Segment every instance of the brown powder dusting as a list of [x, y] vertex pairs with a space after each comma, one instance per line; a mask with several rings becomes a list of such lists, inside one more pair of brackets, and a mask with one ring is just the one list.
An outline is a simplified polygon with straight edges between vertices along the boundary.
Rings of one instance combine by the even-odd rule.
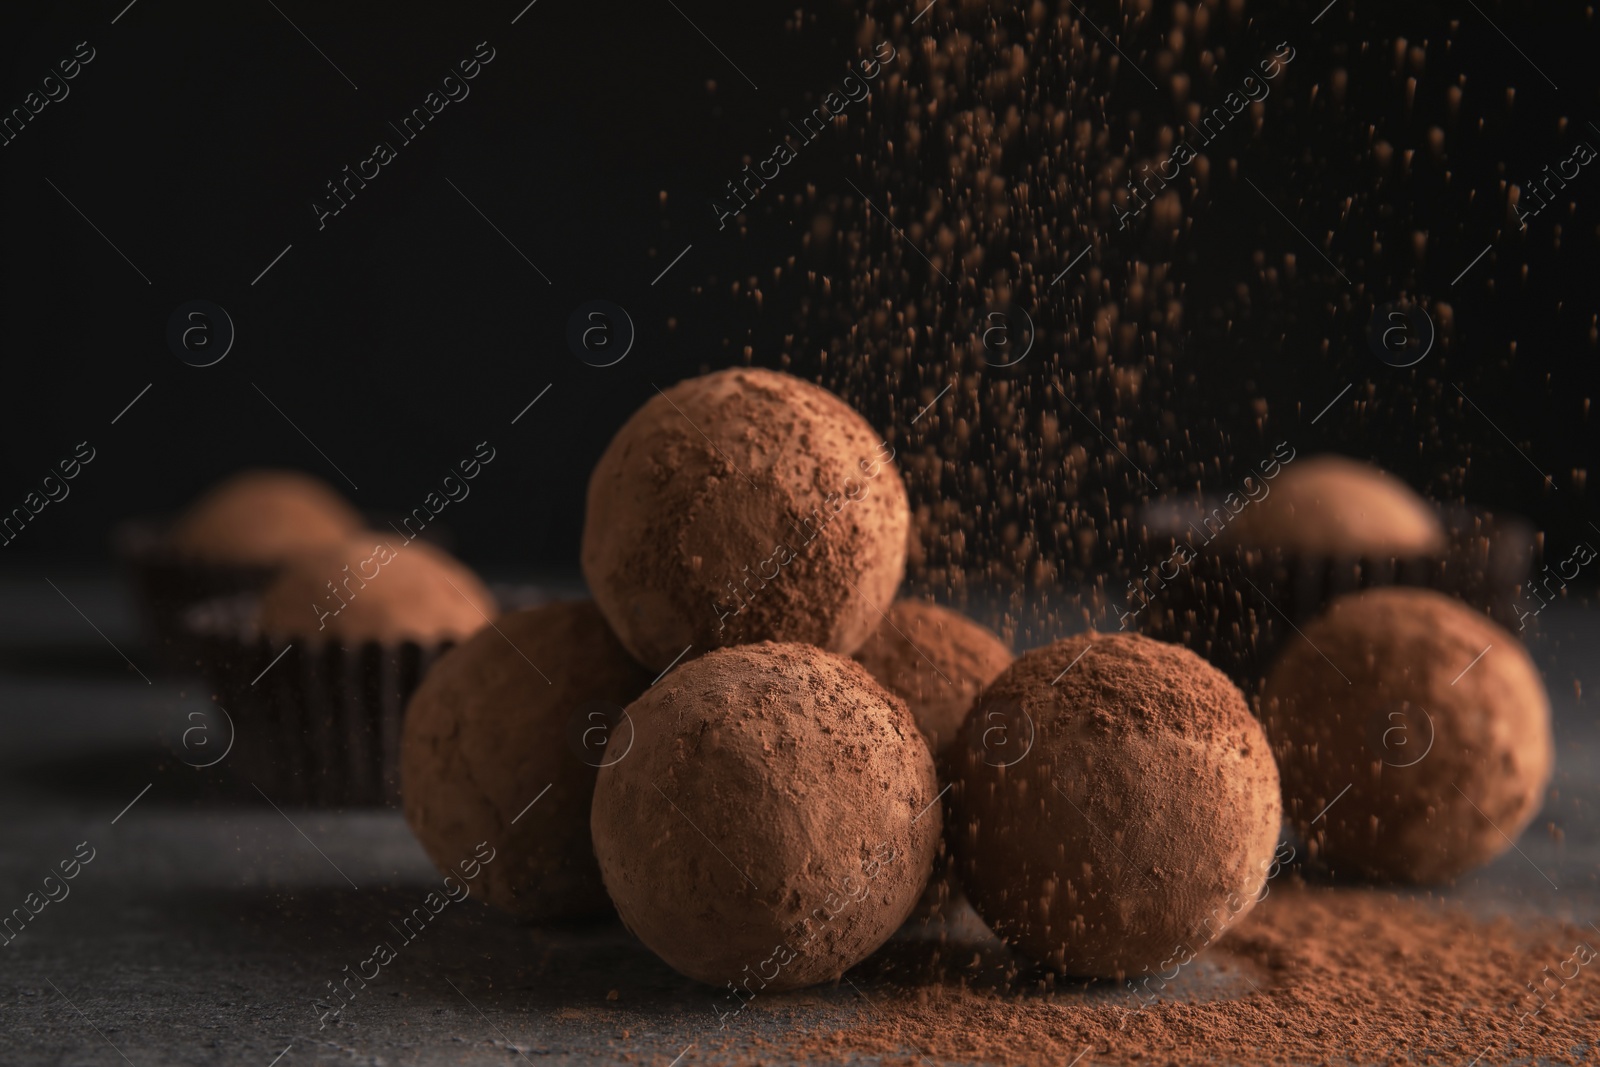
[[[953, 603], [998, 589], [1027, 643], [1078, 622], [1116, 565], [1115, 541], [1127, 531], [1126, 502], [1147, 492], [1144, 471], [1160, 482], [1169, 469], [1181, 484], [1204, 473], [1210, 448], [1225, 445], [1209, 411], [1180, 422], [1205, 363], [1182, 358], [1186, 321], [1176, 248], [1193, 219], [1178, 207], [1198, 202], [1212, 166], [1227, 166], [1219, 150], [1175, 180], [1132, 228], [1118, 220], [1140, 204], [1130, 194], [1186, 130], [1182, 105], [1219, 96], [1214, 84], [1248, 59], [1218, 63], [1209, 52], [1213, 35], [1238, 23], [1240, 12], [1222, 5], [1141, 5], [1086, 18], [1083, 4], [942, 4], [926, 11], [868, 1], [855, 44], [860, 53], [894, 54], [872, 89], [871, 107], [842, 121], [855, 146], [850, 186], [836, 182], [815, 197], [819, 229], [804, 246], [809, 290], [785, 349], [786, 364], [846, 396], [875, 423], [892, 431], [919, 522], [918, 566], [907, 575], [910, 590]], [[1159, 99], [1105, 40], [1134, 30], [1173, 74], [1171, 102]], [[995, 312], [1026, 308], [1031, 326], [1011, 315], [998, 351]]]
[[[1600, 978], [1589, 965], [1600, 937], [1586, 925], [1534, 919], [1477, 919], [1462, 908], [1388, 892], [1283, 885], [1202, 959], [1242, 974], [1243, 995], [1201, 1003], [1160, 1001], [1139, 1012], [1133, 992], [1108, 984], [1025, 991], [975, 981], [977, 971], [956, 969], [913, 987], [854, 976], [869, 999], [852, 1023], [830, 1034], [797, 1034], [788, 1042], [753, 1042], [757, 1057], [768, 1049], [814, 1063], [873, 1056], [886, 1065], [954, 1061], [1054, 1067], [1114, 1064], [1304, 1064], [1309, 1063], [1472, 1064], [1537, 1061], [1564, 1064], [1587, 1062], [1600, 1006]], [[1543, 980], [1545, 992], [1537, 997], [1527, 986]]]

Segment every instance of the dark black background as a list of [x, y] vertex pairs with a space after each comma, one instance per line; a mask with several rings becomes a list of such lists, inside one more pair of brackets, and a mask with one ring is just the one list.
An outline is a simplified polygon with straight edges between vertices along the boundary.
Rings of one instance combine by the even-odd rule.
[[[0, 15], [0, 107], [9, 110], [84, 39], [98, 55], [0, 156], [0, 351], [5, 374], [0, 510], [9, 510], [82, 440], [96, 448], [97, 460], [2, 553], [103, 555], [118, 517], [174, 511], [228, 471], [255, 464], [299, 467], [325, 477], [370, 512], [409, 510], [484, 439], [503, 456], [444, 517], [467, 559], [503, 567], [570, 566], [575, 558], [587, 473], [612, 432], [660, 384], [745, 359], [773, 367], [804, 287], [798, 278], [770, 286], [758, 320], [732, 286], [795, 255], [810, 219], [773, 197], [748, 217], [749, 232], [719, 231], [710, 201], [795, 110], [811, 107], [859, 52], [850, 7], [688, 0], [618, 3], [539, 0], [512, 26], [525, 0], [466, 6], [347, 2], [336, 16], [302, 1], [218, 6], [160, 0], [116, 0]], [[1300, 52], [1261, 132], [1239, 149], [1243, 171], [1313, 238], [1332, 230], [1335, 258], [1360, 296], [1341, 307], [1327, 266], [1246, 183], [1222, 167], [1197, 215], [1182, 267], [1199, 389], [1186, 401], [1224, 431], [1250, 432], [1259, 396], [1283, 407], [1355, 386], [1307, 443], [1379, 460], [1428, 492], [1528, 514], [1549, 529], [1555, 550], [1597, 532], [1583, 480], [1592, 463], [1600, 161], [1522, 234], [1505, 212], [1504, 182], [1523, 184], [1582, 138], [1597, 146], [1592, 17], [1576, 5], [1534, 13], [1513, 5], [1358, 5], [1342, 0], [1313, 26], [1313, 5], [1251, 5]], [[1450, 307], [1451, 342], [1412, 370], [1386, 368], [1363, 343], [1370, 307], [1407, 292]], [[225, 361], [203, 370], [181, 364], [164, 343], [169, 314], [191, 298], [225, 306], [239, 334]], [[593, 298], [625, 306], [639, 332], [632, 353], [613, 368], [586, 367], [563, 337], [572, 309]], [[497, 56], [412, 144], [401, 147], [388, 129], [484, 40]], [[311, 203], [384, 138], [400, 155], [319, 233]], [[781, 180], [843, 191], [852, 140], [811, 149]], [[1261, 251], [1297, 254], [1305, 282], [1249, 298]], [[1375, 179], [1369, 156], [1376, 139], [1419, 154], [1405, 181]], [[1446, 159], [1427, 159], [1428, 130], [1447, 123], [1450, 87], [1466, 86]], [[1349, 70], [1348, 105], [1334, 112], [1310, 106], [1337, 65]], [[1400, 40], [1429, 50], [1414, 94], [1392, 59]], [[1135, 109], [1148, 89], [1124, 70], [1112, 92]], [[450, 186], [452, 181], [512, 241], [515, 250]], [[1486, 244], [1493, 247], [1458, 285], [1450, 281]], [[1412, 255], [1411, 233], [1429, 232], [1427, 256]], [[110, 422], [148, 382], [154, 386], [114, 427]], [[1089, 16], [1110, 29], [1119, 17], [1109, 5]], [[551, 390], [513, 427], [510, 420], [549, 384]], [[690, 243], [694, 246], [657, 285], [651, 281]], [[289, 243], [292, 249], [256, 285], [250, 283]]]

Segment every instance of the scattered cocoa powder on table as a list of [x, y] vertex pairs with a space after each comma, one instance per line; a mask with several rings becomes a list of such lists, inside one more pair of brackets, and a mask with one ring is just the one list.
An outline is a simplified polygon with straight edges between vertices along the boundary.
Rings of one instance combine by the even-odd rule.
[[[1199, 1002], [1159, 1001], [1140, 1012], [1132, 994], [1112, 986], [1062, 986], [1045, 993], [1022, 977], [1000, 988], [955, 963], [973, 952], [949, 950], [945, 974], [919, 983], [900, 975], [863, 983], [870, 1003], [844, 1028], [743, 1045], [756, 1059], [768, 1054], [822, 1062], [868, 1057], [883, 1064], [963, 1062], [1090, 1067], [1103, 1064], [1474, 1064], [1590, 1062], [1600, 1014], [1600, 973], [1581, 962], [1593, 959], [1600, 935], [1582, 921], [1474, 917], [1463, 906], [1380, 890], [1308, 887], [1281, 885], [1193, 966], [1212, 965], [1243, 972], [1242, 995]], [[1543, 982], [1542, 996], [1529, 990]]]

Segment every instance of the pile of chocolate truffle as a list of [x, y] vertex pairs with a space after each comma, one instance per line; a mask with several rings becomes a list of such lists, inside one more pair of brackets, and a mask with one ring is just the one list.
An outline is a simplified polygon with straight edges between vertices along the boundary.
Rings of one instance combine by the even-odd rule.
[[[1033, 961], [1061, 974], [1121, 978], [1171, 961], [1176, 948], [1242, 917], [1274, 873], [1284, 802], [1359, 781], [1369, 801], [1360, 818], [1305, 821], [1329, 852], [1351, 855], [1379, 877], [1443, 878], [1495, 853], [1490, 820], [1511, 834], [1530, 818], [1549, 770], [1547, 711], [1537, 675], [1510, 635], [1435, 594], [1390, 589], [1342, 602], [1285, 658], [1268, 689], [1266, 730], [1237, 687], [1193, 651], [1141, 635], [1087, 632], [1013, 657], [999, 637], [952, 610], [896, 596], [904, 571], [911, 515], [892, 447], [844, 402], [820, 388], [776, 372], [738, 368], [683, 382], [656, 395], [619, 430], [590, 480], [581, 564], [594, 599], [510, 612], [445, 654], [428, 672], [407, 709], [401, 753], [402, 798], [409, 823], [441, 870], [482, 840], [500, 857], [487, 871], [489, 903], [538, 922], [615, 914], [672, 968], [738, 998], [835, 979], [878, 948], [915, 910], [931, 880], [958, 884], [993, 931]], [[1362, 748], [1373, 728], [1422, 708], [1432, 717], [1432, 756], [1402, 768]], [[1460, 652], [1483, 642], [1495, 650], [1454, 685]], [[1346, 677], [1324, 678], [1324, 656]]]

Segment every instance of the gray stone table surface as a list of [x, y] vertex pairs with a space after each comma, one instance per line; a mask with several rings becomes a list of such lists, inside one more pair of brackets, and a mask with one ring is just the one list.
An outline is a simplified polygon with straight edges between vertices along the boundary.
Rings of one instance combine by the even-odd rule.
[[[871, 1008], [874, 990], [894, 984], [894, 968], [871, 960], [839, 985], [758, 999], [724, 1031], [717, 1028], [714, 991], [677, 976], [617, 925], [553, 930], [526, 928], [470, 900], [450, 906], [349, 1004], [338, 1023], [320, 1029], [316, 1000], [440, 880], [396, 811], [277, 809], [225, 769], [195, 770], [179, 759], [190, 713], [211, 706], [203, 683], [154, 673], [121, 588], [109, 574], [46, 570], [0, 572], [0, 915], [21, 904], [63, 860], [93, 852], [64, 897], [46, 905], [17, 938], [0, 945], [0, 1064], [84, 1065], [504, 1064], [774, 1062], [770, 1047], [755, 1057], [741, 1046], [742, 1035], [774, 1039], [795, 1031], [825, 1032]], [[1592, 709], [1600, 613], [1557, 604], [1546, 611], [1534, 647], [1557, 711], [1558, 769], [1548, 808], [1515, 850], [1447, 892], [1483, 912], [1552, 914], [1587, 921], [1600, 915], [1596, 773], [1600, 742]], [[1181, 977], [1175, 995], [1202, 998], [1235, 996], [1247, 979], [1223, 953]], [[1001, 952], [969, 912], [947, 934], [997, 958]], [[930, 931], [911, 931], [890, 945], [885, 958], [926, 953]]]

